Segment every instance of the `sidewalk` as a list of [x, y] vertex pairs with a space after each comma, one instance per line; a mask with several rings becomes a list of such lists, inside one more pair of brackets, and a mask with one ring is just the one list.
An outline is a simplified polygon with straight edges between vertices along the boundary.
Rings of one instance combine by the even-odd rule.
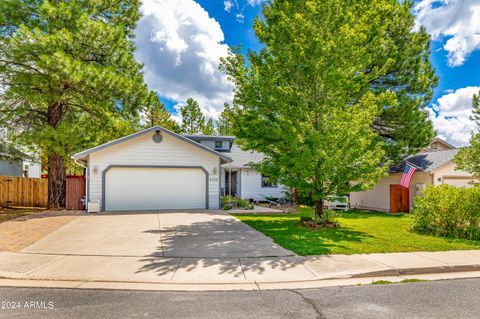
[[15, 281], [8, 280], [15, 279], [24, 285], [79, 287], [85, 288], [136, 287], [131, 289], [141, 289], [146, 286], [164, 290], [206, 290], [263, 289], [277, 289], [297, 287], [320, 287], [326, 284], [333, 284], [332, 280], [352, 284], [365, 282], [365, 278], [392, 277], [399, 279], [409, 276], [427, 274], [446, 274], [445, 278], [455, 278], [454, 273], [472, 272], [464, 276], [480, 276], [480, 250], [466, 251], [424, 252], [357, 255], [340, 255], [246, 258], [184, 258], [67, 255], [19, 253], [4, 252], [0, 253], [0, 279], [0, 285], [15, 285]]

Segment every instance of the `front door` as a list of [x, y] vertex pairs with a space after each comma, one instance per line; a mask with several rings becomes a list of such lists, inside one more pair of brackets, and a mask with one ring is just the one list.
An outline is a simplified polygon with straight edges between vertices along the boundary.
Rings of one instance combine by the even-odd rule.
[[400, 185], [390, 185], [390, 212], [392, 213], [405, 212], [409, 212], [409, 189]]

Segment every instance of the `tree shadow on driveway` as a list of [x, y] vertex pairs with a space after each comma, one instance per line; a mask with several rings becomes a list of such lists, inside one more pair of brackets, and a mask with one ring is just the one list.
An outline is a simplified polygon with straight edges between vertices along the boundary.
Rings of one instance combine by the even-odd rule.
[[195, 222], [190, 224], [161, 227], [161, 230], [151, 229], [144, 232], [159, 234], [160, 245], [150, 256], [142, 259], [143, 265], [137, 272], [146, 272], [155, 271], [159, 276], [172, 273], [172, 278], [195, 281], [199, 281], [224, 278], [242, 280], [246, 280], [246, 273], [255, 273], [259, 275], [271, 270], [283, 272], [296, 268], [304, 269], [299, 260], [295, 258], [293, 253], [274, 243], [271, 239], [238, 220], [233, 218], [224, 219], [220, 218], [215, 218], [205, 222]]

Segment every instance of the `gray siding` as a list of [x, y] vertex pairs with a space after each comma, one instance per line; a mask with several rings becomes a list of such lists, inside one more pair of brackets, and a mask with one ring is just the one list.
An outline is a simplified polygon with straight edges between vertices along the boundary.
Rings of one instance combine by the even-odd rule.
[[239, 177], [241, 181], [240, 185], [241, 187], [240, 193], [242, 198], [246, 199], [263, 200], [265, 196], [274, 197], [284, 197], [286, 189], [284, 185], [279, 185], [276, 187], [261, 187], [261, 175], [256, 170], [249, 168], [245, 168], [240, 171], [241, 173]]
[[3, 176], [17, 176], [21, 177], [23, 175], [22, 166], [22, 162], [18, 160], [0, 160], [0, 175]]
[[[230, 142], [228, 141], [221, 141], [222, 143], [222, 148], [220, 149], [215, 148], [215, 140], [210, 139], [208, 140], [201, 140], [200, 143], [201, 144], [205, 146], [215, 150], [228, 151], [230, 150]], [[228, 155], [230, 154], [225, 154]]]

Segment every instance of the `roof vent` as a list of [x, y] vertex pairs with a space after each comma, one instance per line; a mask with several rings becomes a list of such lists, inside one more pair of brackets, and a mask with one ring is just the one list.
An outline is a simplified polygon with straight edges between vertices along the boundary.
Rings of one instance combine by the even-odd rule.
[[163, 137], [160, 133], [160, 130], [156, 130], [158, 131], [154, 131], [157, 133], [152, 136], [152, 140], [156, 143], [161, 143], [163, 139]]

